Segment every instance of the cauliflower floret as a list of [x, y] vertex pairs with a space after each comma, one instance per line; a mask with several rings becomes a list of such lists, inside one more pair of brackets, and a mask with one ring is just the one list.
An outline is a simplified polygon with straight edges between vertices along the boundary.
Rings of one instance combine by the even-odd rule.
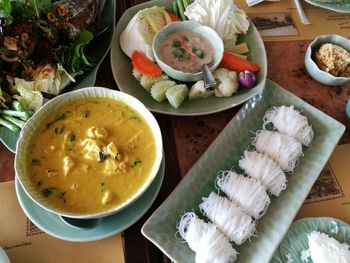
[[223, 68], [218, 68], [214, 73], [214, 78], [218, 80], [218, 84], [215, 88], [214, 91], [216, 96], [219, 97], [229, 97], [233, 95], [233, 94], [237, 92], [239, 85], [239, 84], [236, 71], [231, 71], [227, 69]]
[[205, 98], [213, 95], [214, 93], [215, 92], [211, 89], [206, 89], [204, 86], [204, 81], [202, 80], [200, 80], [196, 82], [191, 88], [188, 95], [189, 100], [191, 100], [199, 98]]

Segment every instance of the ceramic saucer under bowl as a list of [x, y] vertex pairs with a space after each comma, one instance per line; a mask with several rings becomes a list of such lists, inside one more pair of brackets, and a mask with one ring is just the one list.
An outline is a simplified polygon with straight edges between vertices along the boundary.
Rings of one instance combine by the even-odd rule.
[[113, 215], [102, 218], [100, 223], [96, 227], [89, 229], [81, 229], [67, 224], [56, 214], [49, 212], [38, 205], [26, 194], [17, 178], [15, 182], [17, 197], [22, 208], [27, 217], [40, 229], [50, 235], [59, 239], [76, 242], [82, 242], [93, 241], [103, 239], [119, 233], [128, 228], [144, 215], [153, 203], [161, 187], [163, 181], [165, 168], [165, 161], [163, 156], [162, 163], [155, 179], [145, 193], [132, 204], [119, 212]]

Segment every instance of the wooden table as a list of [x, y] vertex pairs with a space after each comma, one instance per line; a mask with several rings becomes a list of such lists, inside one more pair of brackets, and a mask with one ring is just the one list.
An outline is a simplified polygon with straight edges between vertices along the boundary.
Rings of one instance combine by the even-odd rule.
[[[160, 125], [163, 135], [166, 166], [164, 182], [157, 198], [149, 211], [135, 224], [123, 233], [123, 241], [126, 263], [143, 262], [166, 262], [170, 261], [155, 246], [142, 236], [140, 230], [144, 222], [171, 192], [190, 168], [198, 159], [239, 109], [239, 106], [219, 113], [209, 115], [192, 117], [180, 117], [157, 114], [155, 115]], [[311, 79], [304, 66], [304, 55], [310, 41], [286, 41], [284, 42], [265, 42], [268, 61], [268, 78], [280, 85], [322, 111], [346, 125], [347, 129], [339, 143], [341, 144], [350, 143], [350, 121], [345, 114], [345, 105], [350, 96], [350, 84], [340, 87], [330, 87], [324, 86]], [[14, 180], [14, 154], [0, 144], [0, 181]], [[109, 54], [103, 62], [98, 72], [96, 85], [114, 89], [118, 89], [113, 77], [110, 65]], [[121, 1], [117, 0], [117, 21], [126, 8], [143, 1], [139, 0]]]

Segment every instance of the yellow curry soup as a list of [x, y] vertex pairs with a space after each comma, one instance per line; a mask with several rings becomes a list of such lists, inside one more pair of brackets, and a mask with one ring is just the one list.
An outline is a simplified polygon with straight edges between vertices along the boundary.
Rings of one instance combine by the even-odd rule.
[[49, 114], [37, 129], [29, 144], [26, 167], [32, 183], [43, 196], [54, 206], [63, 211], [77, 213], [88, 214], [107, 211], [121, 205], [136, 195], [147, 181], [155, 160], [156, 145], [151, 129], [140, 114], [121, 101], [105, 98], [89, 98], [76, 100], [61, 107], [57, 110]]

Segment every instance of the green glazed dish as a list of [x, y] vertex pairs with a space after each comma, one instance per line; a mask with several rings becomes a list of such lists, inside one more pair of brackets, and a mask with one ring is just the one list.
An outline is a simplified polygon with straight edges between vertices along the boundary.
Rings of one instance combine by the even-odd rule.
[[164, 7], [168, 10], [172, 10], [172, 0], [153, 0], [131, 7], [124, 12], [116, 27], [112, 43], [110, 59], [114, 78], [120, 90], [129, 94], [137, 98], [144, 103], [149, 110], [160, 113], [181, 116], [189, 116], [204, 115], [222, 111], [239, 105], [245, 102], [260, 92], [264, 89], [267, 73], [267, 61], [265, 47], [263, 42], [256, 28], [251, 21], [247, 35], [240, 35], [237, 43], [246, 42], [250, 50], [249, 59], [260, 66], [261, 70], [257, 75], [257, 83], [255, 87], [251, 89], [240, 88], [238, 92], [234, 96], [226, 98], [220, 98], [212, 96], [204, 99], [191, 100], [185, 100], [178, 109], [173, 108], [167, 101], [160, 103], [153, 99], [151, 96], [132, 75], [132, 66], [130, 58], [124, 54], [120, 47], [119, 40], [121, 33], [126, 27], [128, 23], [137, 12], [142, 9], [154, 6]]
[[22, 208], [27, 217], [40, 229], [46, 233], [56, 238], [67, 241], [76, 242], [88, 242], [103, 239], [119, 233], [123, 231], [132, 225], [144, 215], [151, 206], [156, 198], [163, 182], [165, 167], [165, 159], [163, 158], [160, 168], [155, 179], [147, 190], [141, 197], [128, 207], [116, 214], [102, 218], [96, 226], [96, 227], [89, 229], [81, 229], [64, 223], [58, 215], [49, 212], [38, 205], [25, 193], [18, 179], [15, 182], [17, 197]]
[[350, 13], [350, 4], [348, 0], [306, 0], [305, 1], [312, 5], [323, 8], [335, 11], [335, 12], [346, 13]]
[[[88, 53], [94, 62], [95, 61], [96, 65], [91, 71], [87, 72], [80, 76], [76, 78], [76, 83], [72, 83], [67, 87], [65, 88], [64, 93], [73, 90], [81, 89], [82, 88], [92, 86], [95, 84], [97, 72], [100, 65], [107, 54], [110, 48], [112, 39], [114, 32], [115, 19], [116, 1], [114, 0], [107, 0], [104, 8], [102, 18], [107, 22], [109, 26], [105, 32], [98, 36], [86, 47]], [[16, 151], [16, 144], [19, 137], [19, 133], [15, 133], [4, 127], [0, 127], [0, 141], [11, 151], [15, 153]]]
[[292, 223], [295, 216], [345, 130], [345, 126], [271, 81], [267, 80], [265, 89], [246, 103], [213, 142], [170, 195], [145, 223], [142, 228], [142, 233], [174, 262], [189, 263], [194, 261], [194, 252], [181, 240], [176, 235], [176, 226], [184, 212], [194, 211], [201, 217], [198, 207], [199, 203], [212, 191], [217, 191], [214, 184], [218, 171], [233, 169], [241, 173], [238, 163], [245, 149], [251, 146], [255, 131], [262, 129], [264, 113], [273, 106], [288, 105], [293, 105], [307, 117], [314, 130], [315, 136], [310, 146], [303, 149], [303, 155], [293, 174], [288, 176], [287, 188], [276, 198], [271, 196], [271, 203], [266, 213], [258, 222], [255, 236], [241, 245], [234, 248], [239, 252], [236, 263], [268, 263], [273, 256], [275, 251]]
[[305, 66], [308, 72], [313, 79], [325, 85], [332, 86], [338, 86], [343, 85], [350, 82], [350, 77], [336, 77], [327, 72], [320, 69], [317, 65], [315, 61], [315, 54], [318, 49], [324, 44], [329, 43], [337, 45], [341, 47], [350, 52], [350, 40], [344, 37], [337, 35], [321, 35], [314, 39], [308, 47], [305, 56]]
[[301, 252], [308, 249], [308, 240], [307, 235], [313, 231], [318, 231], [326, 234], [342, 243], [350, 243], [350, 226], [347, 224], [337, 219], [328, 217], [318, 217], [316, 218], [306, 218], [298, 220], [292, 224], [286, 235], [280, 245], [270, 263], [280, 263], [287, 262], [289, 257], [292, 262], [300, 262]]

